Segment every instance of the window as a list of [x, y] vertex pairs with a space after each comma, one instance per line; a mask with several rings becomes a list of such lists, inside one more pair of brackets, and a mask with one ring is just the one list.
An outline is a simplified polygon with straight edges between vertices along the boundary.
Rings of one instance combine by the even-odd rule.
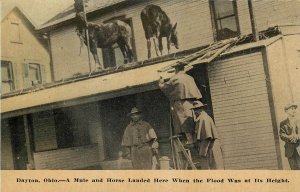
[[30, 81], [32, 85], [41, 84], [41, 72], [40, 65], [38, 64], [30, 63], [29, 66], [29, 81]]
[[11, 22], [10, 25], [11, 30], [10, 35], [10, 39], [11, 37], [10, 41], [13, 43], [22, 43], [21, 38], [21, 27], [19, 23], [15, 22]]
[[9, 61], [2, 61], [1, 59], [1, 78], [2, 82], [1, 87], [1, 92], [2, 94], [10, 92], [10, 91], [14, 90], [14, 81], [13, 76], [12, 63]]
[[[103, 48], [102, 51], [104, 68], [115, 67], [117, 66], [118, 67], [124, 64], [124, 58], [122, 53], [118, 45], [116, 43], [110, 48]], [[112, 19], [110, 19], [104, 22], [105, 23], [107, 23], [113, 21], [117, 19], [123, 21], [128, 24], [129, 24], [132, 30], [132, 38], [130, 43], [132, 43], [133, 55], [135, 55], [135, 51], [133, 34], [132, 21], [131, 19], [126, 19], [125, 16], [119, 16], [121, 17], [116, 17]], [[135, 60], [135, 58], [132, 59]]]
[[24, 87], [26, 88], [40, 84], [44, 83], [45, 79], [45, 75], [44, 66], [40, 64], [36, 63], [27, 63], [29, 64], [25, 64], [24, 75]]
[[81, 117], [85, 117], [82, 108], [79, 106], [74, 106], [76, 107], [71, 107], [55, 109], [53, 110], [56, 130], [56, 135], [58, 148], [64, 148], [77, 147], [81, 146], [90, 145], [91, 143], [89, 132], [89, 130], [87, 126], [89, 123], [87, 119]]
[[237, 15], [236, 0], [228, 1], [230, 0], [210, 0], [210, 4], [212, 16], [212, 20], [215, 30], [215, 39], [218, 40], [222, 40], [233, 37], [238, 36], [240, 32], [239, 27]]

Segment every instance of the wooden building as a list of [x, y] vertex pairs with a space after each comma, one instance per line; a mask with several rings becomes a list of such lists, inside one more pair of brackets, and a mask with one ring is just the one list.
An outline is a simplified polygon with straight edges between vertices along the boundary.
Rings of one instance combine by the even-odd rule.
[[[153, 126], [158, 134], [160, 146], [160, 154], [171, 157], [169, 134], [170, 121], [169, 116], [169, 104], [167, 99], [158, 88], [157, 81], [159, 77], [158, 70], [175, 62], [181, 58], [215, 42], [240, 35], [252, 34], [252, 28], [247, 1], [174, 0], [170, 1], [157, 0], [139, 1], [111, 0], [113, 1], [89, 1], [87, 20], [97, 23], [108, 22], [117, 18], [129, 23], [132, 27], [135, 62], [125, 65], [121, 63], [123, 59], [117, 46], [110, 49], [99, 50], [102, 63], [105, 70], [90, 74], [87, 50], [85, 46], [80, 49], [80, 41], [75, 31], [73, 6], [58, 14], [39, 28], [39, 33], [48, 35], [50, 40], [54, 82], [46, 84], [42, 87], [2, 97], [2, 122], [7, 122], [7, 130], [11, 130], [12, 150], [18, 139], [27, 144], [23, 149], [22, 161], [37, 169], [78, 169], [96, 166], [105, 169], [125, 169], [130, 167], [125, 165], [118, 165], [118, 153], [121, 149], [121, 138], [126, 125], [129, 121], [126, 115], [132, 107], [137, 105], [143, 110], [145, 119]], [[194, 69], [189, 72], [194, 78], [204, 97], [203, 101], [209, 105], [209, 113], [213, 116], [222, 140], [224, 160], [226, 169], [288, 169], [288, 165], [283, 153], [282, 143], [278, 136], [278, 124], [285, 116], [283, 107], [286, 103], [299, 101], [299, 77], [300, 43], [299, 39], [300, 29], [298, 17], [300, 5], [299, 1], [253, 1], [253, 11], [257, 31], [264, 31], [257, 42], [250, 40], [246, 43], [237, 45], [227, 50], [212, 62], [198, 65], [196, 59]], [[177, 27], [180, 49], [176, 50], [172, 47], [171, 54], [155, 58], [147, 59], [146, 41], [140, 18], [140, 12], [148, 4], [158, 5], [167, 13], [173, 24], [177, 22]], [[1, 168], [5, 169], [21, 169], [25, 167], [17, 164]], [[7, 157], [15, 158], [16, 152], [6, 152]], [[268, 37], [266, 29], [274, 29], [274, 34]]]
[[[14, 7], [14, 8], [2, 14], [1, 21], [1, 97], [10, 95], [14, 96], [21, 91], [30, 89], [33, 87], [39, 87], [46, 83], [50, 83], [52, 80], [51, 74], [50, 59], [47, 41], [35, 31], [36, 26], [30, 19], [23, 10], [18, 7]], [[13, 168], [13, 161], [11, 156], [6, 156], [6, 154], [12, 153], [11, 142], [11, 137], [8, 128], [8, 120], [1, 120], [2, 126], [1, 131], [2, 139], [2, 168]], [[19, 150], [17, 146], [15, 150]], [[23, 132], [24, 133], [23, 126], [22, 128]]]

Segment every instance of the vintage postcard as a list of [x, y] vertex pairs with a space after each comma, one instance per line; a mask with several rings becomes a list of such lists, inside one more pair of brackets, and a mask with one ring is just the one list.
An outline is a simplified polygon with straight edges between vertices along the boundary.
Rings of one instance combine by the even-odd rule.
[[202, 189], [232, 191], [299, 191], [300, 187], [300, 83], [300, 0], [294, 0], [46, 0], [1, 0], [1, 189], [6, 192], [17, 191], [177, 191], [187, 190], [197, 191]]

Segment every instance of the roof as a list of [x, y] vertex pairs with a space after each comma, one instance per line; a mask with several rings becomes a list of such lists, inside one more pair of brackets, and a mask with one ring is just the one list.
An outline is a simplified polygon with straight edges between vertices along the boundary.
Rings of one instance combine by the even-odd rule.
[[[135, 87], [139, 87], [151, 84], [157, 82], [159, 77], [157, 71], [160, 68], [168, 65], [172, 62], [176, 62], [176, 60], [172, 61], [163, 62], [158, 64], [141, 67], [132, 70], [128, 70], [97, 77], [85, 79], [83, 80], [39, 90], [39, 91], [29, 93], [1, 99], [1, 111], [2, 115], [8, 112], [12, 112], [45, 105], [61, 103], [64, 104], [69, 101], [74, 101], [76, 98], [76, 104], [78, 104], [77, 99], [88, 98], [95, 96], [95, 100], [101, 100], [115, 97], [120, 96], [120, 92], [123, 92], [123, 96], [129, 94], [130, 90]], [[53, 109], [53, 106], [49, 107]]]
[[[46, 28], [57, 24], [62, 23], [68, 20], [75, 18], [75, 10], [73, 4], [67, 8], [62, 11], [43, 24], [39, 27], [37, 28], [38, 30]], [[127, 0], [103, 0], [99, 1], [95, 0], [89, 0], [87, 6], [86, 11], [87, 15], [89, 13], [91, 13], [97, 10], [103, 9], [122, 2], [129, 1]]]
[[30, 17], [23, 9], [17, 6], [14, 6], [14, 7], [8, 10], [7, 12], [3, 13], [3, 17], [1, 19], [1, 23], [5, 18], [6, 20], [6, 18], [11, 12], [15, 11], [19, 13], [33, 28], [33, 29], [37, 28], [37, 25]]
[[6, 12], [4, 17], [1, 18], [1, 22], [3, 22], [11, 13], [15, 11], [16, 12], [22, 17], [29, 28], [31, 32], [41, 44], [47, 51], [49, 51], [47, 47], [47, 40], [42, 38], [42, 36], [37, 33], [36, 32], [37, 25], [36, 24], [25, 11], [21, 8], [17, 6], [14, 6], [14, 7]]

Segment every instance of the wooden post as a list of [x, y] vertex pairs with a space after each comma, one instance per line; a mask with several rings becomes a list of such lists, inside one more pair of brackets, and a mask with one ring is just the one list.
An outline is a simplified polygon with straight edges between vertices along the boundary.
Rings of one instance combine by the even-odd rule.
[[254, 39], [254, 41], [258, 41], [259, 39], [259, 35], [257, 29], [255, 18], [253, 7], [252, 0], [248, 0], [249, 14], [250, 14], [251, 26]]
[[25, 136], [27, 152], [27, 155], [30, 167], [29, 169], [34, 169], [34, 165], [33, 152], [32, 148], [30, 135], [29, 130], [28, 120], [27, 115], [23, 115], [24, 128], [25, 132]]
[[[90, 47], [89, 36], [89, 32], [87, 26], [86, 27], [85, 32], [86, 32], [87, 48], [88, 52], [89, 68], [90, 72], [92, 72], [90, 57]], [[84, 0], [82, 0], [83, 9], [84, 19], [87, 24], [87, 19], [85, 7], [85, 3]]]

